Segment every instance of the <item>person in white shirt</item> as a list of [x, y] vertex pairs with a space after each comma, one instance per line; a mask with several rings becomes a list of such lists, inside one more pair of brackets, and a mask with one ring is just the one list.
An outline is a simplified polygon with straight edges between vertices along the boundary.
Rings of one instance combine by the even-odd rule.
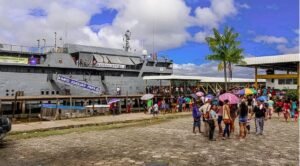
[[205, 104], [199, 108], [199, 111], [201, 111], [203, 115], [204, 129], [204, 136], [208, 137], [209, 133], [209, 125], [207, 121], [209, 119], [209, 115], [208, 117], [206, 116], [210, 114], [208, 113], [207, 115], [207, 112], [209, 112], [211, 108], [211, 100], [208, 98], [205, 99]]

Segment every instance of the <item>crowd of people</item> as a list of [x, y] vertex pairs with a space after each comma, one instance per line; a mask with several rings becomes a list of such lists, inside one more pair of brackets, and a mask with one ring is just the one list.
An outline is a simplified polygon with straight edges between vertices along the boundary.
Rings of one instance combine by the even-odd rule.
[[[239, 127], [239, 139], [243, 140], [250, 133], [250, 129], [254, 131], [256, 135], [263, 135], [264, 131], [264, 124], [267, 119], [271, 120], [275, 111], [278, 117], [282, 118], [282, 114], [286, 122], [291, 121], [289, 120], [297, 121], [299, 113], [299, 103], [295, 100], [290, 99], [283, 95], [275, 94], [269, 87], [264, 89], [259, 89], [256, 94], [248, 95], [235, 95], [239, 98], [239, 102], [233, 104], [226, 100], [222, 101], [217, 98], [224, 93], [224, 91], [218, 94], [195, 97], [181, 95], [168, 99], [163, 99], [158, 101], [148, 100], [145, 106], [145, 112], [152, 113], [154, 116], [161, 112], [163, 113], [170, 112], [178, 112], [191, 111], [193, 118], [193, 133], [196, 133], [196, 129], [210, 140], [216, 140], [215, 130], [217, 127], [219, 136], [224, 140], [229, 138], [235, 131], [236, 127], [234, 122], [238, 121]], [[251, 120], [254, 120], [255, 124], [252, 129], [250, 125]]]

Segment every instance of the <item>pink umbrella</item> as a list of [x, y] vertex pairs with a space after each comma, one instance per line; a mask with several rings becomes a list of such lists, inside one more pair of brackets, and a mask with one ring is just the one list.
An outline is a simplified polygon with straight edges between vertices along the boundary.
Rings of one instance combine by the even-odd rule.
[[204, 96], [204, 93], [200, 91], [195, 94], [199, 97]]
[[228, 100], [230, 104], [235, 104], [239, 103], [239, 99], [236, 95], [229, 93], [225, 93], [219, 96], [219, 100], [223, 101], [224, 102], [226, 100]]

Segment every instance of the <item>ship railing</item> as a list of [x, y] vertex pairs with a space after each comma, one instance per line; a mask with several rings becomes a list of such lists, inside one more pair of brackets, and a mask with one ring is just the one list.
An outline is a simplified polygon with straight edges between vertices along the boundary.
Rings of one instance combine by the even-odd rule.
[[55, 50], [53, 46], [46, 46], [36, 47], [20, 45], [6, 44], [0, 43], [0, 51], [19, 52], [17, 53], [28, 53], [43, 54], [51, 52], [54, 52]]

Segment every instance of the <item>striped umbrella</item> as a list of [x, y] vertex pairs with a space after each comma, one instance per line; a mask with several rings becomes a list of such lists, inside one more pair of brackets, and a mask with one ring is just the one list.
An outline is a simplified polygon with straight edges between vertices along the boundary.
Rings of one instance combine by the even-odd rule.
[[250, 95], [257, 94], [257, 91], [255, 89], [251, 88], [246, 88], [241, 90], [236, 94], [241, 95]]

